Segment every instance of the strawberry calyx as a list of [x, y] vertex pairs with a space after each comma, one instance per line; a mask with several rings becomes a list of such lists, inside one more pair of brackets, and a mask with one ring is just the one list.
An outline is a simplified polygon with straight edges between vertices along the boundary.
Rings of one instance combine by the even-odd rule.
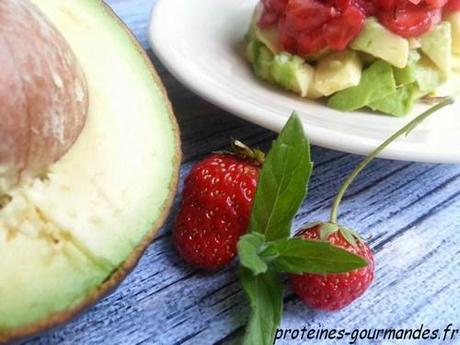
[[314, 222], [306, 227], [309, 228], [318, 227], [319, 237], [321, 241], [328, 241], [329, 236], [337, 232], [339, 232], [346, 241], [351, 245], [356, 248], [360, 242], [364, 244], [364, 242], [358, 233], [354, 230], [350, 228], [335, 223], [327, 222]]
[[250, 147], [242, 142], [238, 140], [233, 140], [232, 144], [232, 148], [235, 153], [239, 156], [246, 158], [252, 159], [256, 161], [261, 165], [263, 165], [265, 158], [265, 153], [262, 151], [258, 149], [254, 149]]
[[255, 165], [262, 166], [265, 160], [265, 154], [262, 150], [252, 148], [249, 146], [238, 140], [234, 139], [231, 144], [231, 150], [225, 150], [213, 152], [217, 154], [228, 155], [232, 155], [237, 156], [244, 159], [248, 159], [254, 161]]

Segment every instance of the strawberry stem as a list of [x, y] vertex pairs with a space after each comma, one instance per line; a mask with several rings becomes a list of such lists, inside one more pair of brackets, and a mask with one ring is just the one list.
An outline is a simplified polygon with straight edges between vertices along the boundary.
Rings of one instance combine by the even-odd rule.
[[265, 155], [263, 151], [256, 149], [254, 149], [250, 147], [238, 140], [233, 140], [232, 144], [232, 148], [235, 153], [240, 156], [252, 159], [256, 161], [261, 165], [263, 165], [265, 159]]
[[332, 206], [330, 217], [330, 223], [337, 223], [338, 208], [347, 189], [356, 177], [367, 165], [370, 162], [388, 146], [398, 138], [404, 134], [407, 134], [427, 118], [434, 113], [446, 106], [454, 103], [454, 98], [449, 97], [427, 110], [425, 112], [418, 116], [392, 135], [373, 151], [365, 158], [347, 178], [341, 186]]

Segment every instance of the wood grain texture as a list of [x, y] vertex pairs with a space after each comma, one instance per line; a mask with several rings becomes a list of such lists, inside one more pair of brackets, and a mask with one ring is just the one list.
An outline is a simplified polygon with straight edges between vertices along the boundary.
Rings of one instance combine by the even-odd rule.
[[[357, 229], [368, 239], [376, 253], [376, 280], [365, 296], [345, 310], [337, 313], [318, 313], [307, 309], [286, 288], [283, 328], [344, 328], [351, 332], [356, 328], [417, 328], [422, 324], [430, 328], [444, 328], [449, 322], [460, 328], [460, 165], [436, 165], [377, 160], [365, 171], [351, 188], [341, 209], [341, 222]], [[248, 306], [240, 289], [233, 265], [214, 275], [202, 274], [184, 264], [173, 250], [170, 234], [171, 221], [177, 206], [177, 200], [168, 223], [147, 251], [136, 269], [114, 293], [101, 301], [78, 319], [65, 326], [21, 343], [33, 345], [95, 345], [106, 344], [115, 345], [156, 344], [161, 345], [190, 344], [238, 344], [248, 313]], [[184, 159], [181, 171], [181, 182], [195, 161], [210, 151], [228, 147], [229, 137], [236, 137], [266, 149], [274, 137], [273, 133], [239, 119], [211, 105], [185, 89], [152, 57], [171, 97], [182, 132]], [[313, 147], [315, 166], [309, 195], [295, 221], [296, 227], [328, 216], [329, 206], [340, 183], [359, 161], [361, 157]], [[154, 2], [150, 0], [110, 0], [109, 3], [133, 31], [145, 46], [149, 13]], [[278, 341], [277, 344], [334, 344], [339, 342], [301, 341]], [[460, 344], [460, 336], [455, 342], [419, 341], [415, 344]], [[372, 342], [360, 341], [359, 344], [393, 344], [393, 342]]]

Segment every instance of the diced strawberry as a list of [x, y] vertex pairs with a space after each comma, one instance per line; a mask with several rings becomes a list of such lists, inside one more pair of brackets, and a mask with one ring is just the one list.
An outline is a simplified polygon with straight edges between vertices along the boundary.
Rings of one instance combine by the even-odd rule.
[[362, 28], [365, 18], [365, 11], [362, 7], [365, 3], [363, 0], [359, 3], [355, 0], [319, 1], [315, 0], [289, 0], [285, 9], [285, 13], [281, 15], [278, 23], [281, 39], [284, 49], [296, 54], [314, 54], [326, 48], [334, 50], [342, 50], [346, 48], [350, 42], [358, 35]]
[[317, 53], [324, 49], [339, 51], [345, 49], [348, 45], [361, 31], [366, 17], [376, 15], [379, 21], [390, 30], [403, 37], [417, 37], [428, 31], [442, 20], [442, 11], [449, 11], [460, 10], [460, 0], [307, 0], [262, 0], [264, 11], [258, 24], [262, 27], [278, 25], [280, 33], [281, 42], [284, 49], [294, 54], [304, 55]]
[[444, 10], [449, 12], [452, 11], [460, 11], [460, 0], [449, 0], [447, 4], [445, 5]]
[[389, 29], [399, 35], [405, 37], [416, 37], [421, 35], [430, 30], [432, 26], [438, 24], [442, 18], [442, 9], [438, 8], [432, 7], [426, 3], [421, 3], [417, 5], [409, 1], [399, 2], [395, 7], [388, 10], [384, 6], [388, 5], [389, 1], [385, 0], [379, 0], [379, 6], [378, 17], [381, 23]]

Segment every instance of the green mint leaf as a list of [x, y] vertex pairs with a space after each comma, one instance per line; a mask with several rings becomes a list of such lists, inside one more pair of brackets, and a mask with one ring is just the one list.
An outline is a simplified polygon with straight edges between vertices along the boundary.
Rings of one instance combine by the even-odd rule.
[[249, 231], [263, 233], [268, 241], [289, 237], [292, 220], [305, 196], [309, 179], [313, 166], [311, 161], [309, 141], [305, 136], [301, 122], [297, 115], [293, 114], [290, 118], [274, 143], [265, 160], [259, 179], [249, 225]]
[[250, 302], [252, 311], [243, 342], [243, 345], [273, 345], [276, 330], [281, 321], [283, 309], [283, 288], [280, 275], [270, 270], [262, 274], [256, 275], [246, 268], [242, 267], [240, 271], [240, 280], [243, 288]]
[[260, 253], [261, 258], [267, 262], [268, 263], [272, 261], [276, 258], [279, 257], [280, 254], [277, 247], [274, 244], [274, 242], [267, 242], [267, 243], [266, 247], [264, 251]]
[[241, 265], [249, 269], [256, 275], [266, 272], [268, 268], [267, 263], [258, 255], [266, 249], [265, 236], [259, 233], [250, 233], [241, 237], [237, 245], [238, 253]]
[[367, 261], [361, 257], [333, 245], [328, 242], [313, 240], [305, 240], [298, 238], [290, 238], [276, 241], [272, 243], [277, 249], [279, 256], [270, 262], [270, 268], [279, 272], [294, 273], [298, 274], [303, 273], [323, 274], [348, 272], [360, 268], [367, 266]]

